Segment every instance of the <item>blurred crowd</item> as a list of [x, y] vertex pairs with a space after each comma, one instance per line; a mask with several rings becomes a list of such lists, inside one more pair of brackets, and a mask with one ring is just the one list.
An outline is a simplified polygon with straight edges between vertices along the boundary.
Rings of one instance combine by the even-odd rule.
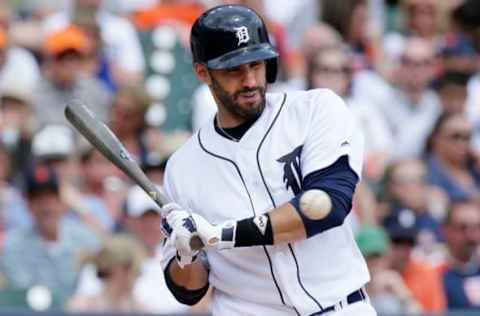
[[150, 179], [160, 186], [168, 157], [215, 114], [216, 108], [209, 90], [192, 75], [189, 38], [191, 23], [207, 8], [224, 2], [250, 5], [265, 18], [273, 42], [280, 52], [280, 75], [270, 91], [327, 88], [342, 96], [356, 117], [359, 129], [365, 138], [365, 161], [363, 178], [356, 192], [351, 222], [359, 247], [367, 261], [373, 279], [366, 289], [379, 314], [415, 314], [456, 310], [480, 310], [480, 0], [53, 0], [51, 0], [1, 0], [0, 5], [0, 306], [25, 306], [37, 310], [57, 308], [78, 312], [140, 312], [167, 313], [208, 311], [208, 299], [192, 307], [177, 303], [166, 287], [159, 261], [164, 240], [160, 230], [160, 214], [148, 196], [82, 138], [64, 118], [64, 106], [73, 99], [83, 100], [99, 118], [106, 122], [142, 167]]

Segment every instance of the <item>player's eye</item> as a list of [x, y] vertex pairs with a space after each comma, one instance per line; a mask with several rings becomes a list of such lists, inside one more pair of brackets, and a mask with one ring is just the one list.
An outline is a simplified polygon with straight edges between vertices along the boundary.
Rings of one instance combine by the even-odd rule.
[[259, 66], [263, 63], [259, 61], [255, 61], [250, 64], [252, 68], [256, 68], [261, 67]]
[[230, 73], [235, 73], [240, 71], [240, 67], [234, 67], [226, 69], [227, 72]]

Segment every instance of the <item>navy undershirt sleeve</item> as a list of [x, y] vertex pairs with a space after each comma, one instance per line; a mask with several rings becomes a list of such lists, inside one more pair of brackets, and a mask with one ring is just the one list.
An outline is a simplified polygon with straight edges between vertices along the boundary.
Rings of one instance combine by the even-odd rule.
[[170, 265], [175, 258], [173, 258], [169, 263], [164, 271], [164, 273], [166, 284], [172, 294], [178, 302], [191, 306], [197, 303], [204, 297], [207, 292], [209, 287], [209, 283], [204, 287], [200, 289], [194, 290], [190, 290], [184, 287], [178, 285], [172, 280], [170, 275], [169, 270]]
[[[334, 227], [342, 225], [352, 206], [352, 200], [356, 185], [359, 180], [359, 176], [352, 169], [349, 164], [347, 154], [339, 158], [335, 163], [325, 168], [312, 172], [305, 177], [302, 182], [302, 191], [293, 198], [290, 203], [294, 206], [300, 215], [305, 226], [307, 237], [310, 237]], [[300, 207], [300, 199], [303, 193], [313, 189], [317, 189], [325, 191], [331, 197], [332, 206], [332, 210], [325, 218], [318, 220], [313, 220], [304, 215]]]

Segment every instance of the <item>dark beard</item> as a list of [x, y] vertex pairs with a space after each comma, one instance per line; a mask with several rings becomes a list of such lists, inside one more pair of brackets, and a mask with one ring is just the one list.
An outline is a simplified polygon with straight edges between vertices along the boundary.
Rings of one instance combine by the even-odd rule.
[[[224, 107], [231, 115], [244, 121], [248, 121], [253, 120], [259, 117], [263, 111], [265, 107], [266, 100], [265, 95], [265, 87], [258, 86], [254, 88], [247, 88], [237, 91], [232, 95], [223, 89], [217, 80], [215, 80], [212, 75], [211, 78], [212, 82], [211, 87], [215, 95]], [[260, 94], [260, 100], [258, 106], [253, 106], [246, 108], [242, 108], [239, 103], [235, 101], [241, 93], [255, 92], [253, 91], [258, 91]]]

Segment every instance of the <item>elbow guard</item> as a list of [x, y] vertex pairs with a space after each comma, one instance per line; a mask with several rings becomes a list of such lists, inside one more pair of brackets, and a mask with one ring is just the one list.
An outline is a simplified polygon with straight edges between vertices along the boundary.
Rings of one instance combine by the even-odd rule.
[[341, 156], [335, 163], [330, 166], [307, 175], [303, 181], [302, 185], [304, 190], [295, 196], [290, 202], [295, 208], [302, 219], [308, 238], [329, 229], [342, 225], [352, 206], [352, 200], [355, 187], [359, 179], [355, 173], [350, 167], [348, 161], [348, 156]]
[[299, 193], [298, 195], [291, 200], [291, 204], [294, 206], [301, 218], [305, 227], [307, 238], [309, 238], [331, 228], [339, 226], [343, 224], [345, 218], [348, 214], [350, 207], [344, 207], [338, 199], [332, 198], [329, 194], [322, 190], [307, 190], [309, 191]]

